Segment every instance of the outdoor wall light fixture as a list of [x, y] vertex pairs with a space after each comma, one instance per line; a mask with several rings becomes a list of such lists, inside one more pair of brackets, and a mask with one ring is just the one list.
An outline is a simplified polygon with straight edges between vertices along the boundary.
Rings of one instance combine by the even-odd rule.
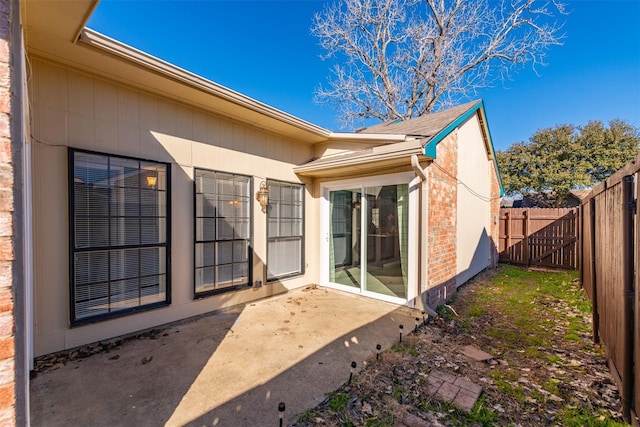
[[266, 213], [266, 209], [268, 204], [269, 198], [269, 191], [265, 182], [264, 181], [260, 183], [260, 187], [258, 191], [256, 193], [256, 200], [260, 203], [262, 210], [263, 213]]

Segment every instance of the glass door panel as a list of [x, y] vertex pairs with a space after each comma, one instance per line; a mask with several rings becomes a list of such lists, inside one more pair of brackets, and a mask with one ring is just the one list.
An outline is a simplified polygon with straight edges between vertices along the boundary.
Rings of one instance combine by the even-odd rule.
[[408, 184], [364, 188], [366, 199], [366, 214], [368, 226], [366, 236], [366, 261], [364, 280], [364, 290], [394, 297], [406, 299], [407, 294], [408, 206]]
[[330, 191], [329, 272], [329, 282], [352, 288], [357, 292], [365, 292], [379, 294], [383, 299], [386, 297], [407, 299], [408, 203], [408, 184], [400, 184]]
[[360, 205], [361, 191], [358, 189], [330, 191], [330, 242], [329, 246], [330, 270], [330, 282], [361, 289], [361, 250], [360, 246], [361, 222], [361, 209]]

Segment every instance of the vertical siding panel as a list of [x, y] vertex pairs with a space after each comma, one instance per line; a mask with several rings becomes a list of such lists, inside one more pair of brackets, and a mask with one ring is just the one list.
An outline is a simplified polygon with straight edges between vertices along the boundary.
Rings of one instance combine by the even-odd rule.
[[118, 136], [114, 129], [115, 124], [118, 122], [118, 93], [116, 88], [99, 80], [95, 80], [94, 87], [95, 137], [95, 143], [96, 147], [113, 146], [118, 146]]
[[207, 143], [211, 141], [210, 136], [211, 135], [208, 128], [209, 127], [209, 123], [205, 114], [197, 110], [194, 110], [192, 116], [192, 139], [199, 142], [203, 143]]
[[193, 109], [189, 108], [176, 108], [175, 115], [176, 119], [175, 130], [175, 135], [185, 139], [193, 140], [194, 136], [193, 127], [194, 113]]
[[38, 99], [44, 102], [35, 103], [37, 107], [34, 119], [39, 122], [37, 139], [48, 144], [62, 145], [68, 143], [67, 124], [68, 100], [68, 92], [67, 71], [58, 67], [54, 67], [48, 64], [38, 62], [41, 67], [40, 77], [37, 79], [37, 83], [39, 95]]
[[209, 132], [211, 132], [210, 141], [215, 145], [221, 147], [230, 149], [234, 148], [233, 145], [233, 130], [234, 124], [233, 122], [223, 126], [220, 119], [214, 117], [209, 127]]
[[170, 102], [164, 101], [160, 101], [158, 104], [158, 120], [156, 130], [160, 133], [167, 135], [174, 136], [177, 134], [177, 108], [176, 104]]
[[94, 101], [93, 79], [83, 74], [75, 74], [73, 77], [73, 84], [68, 85], [68, 125], [69, 133], [68, 138], [71, 145], [89, 148], [95, 150]]
[[139, 136], [139, 116], [138, 95], [131, 91], [119, 87], [117, 104], [118, 112], [117, 135], [118, 141], [117, 150], [121, 152], [131, 152], [130, 146], [138, 146]]
[[151, 132], [159, 128], [158, 100], [150, 96], [141, 94], [139, 96], [139, 115], [138, 130], [139, 128], [138, 145], [136, 155], [146, 158], [164, 159], [166, 156], [160, 154], [161, 147]]

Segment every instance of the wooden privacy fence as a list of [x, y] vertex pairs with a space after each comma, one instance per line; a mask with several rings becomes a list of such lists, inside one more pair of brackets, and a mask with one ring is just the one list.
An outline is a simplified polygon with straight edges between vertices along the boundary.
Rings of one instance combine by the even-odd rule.
[[574, 269], [578, 267], [577, 233], [578, 208], [500, 208], [499, 237], [499, 250], [501, 262], [531, 266], [531, 265]]
[[640, 153], [635, 160], [594, 189], [588, 198], [581, 204], [582, 226], [582, 263], [580, 271], [582, 284], [592, 302], [594, 341], [604, 343], [609, 367], [620, 392], [622, 403], [622, 414], [626, 421], [639, 426], [637, 415], [640, 410], [640, 299], [637, 289], [640, 278], [640, 262], [638, 258], [640, 247], [640, 217], [637, 213], [637, 201], [640, 196], [638, 181], [640, 173]]

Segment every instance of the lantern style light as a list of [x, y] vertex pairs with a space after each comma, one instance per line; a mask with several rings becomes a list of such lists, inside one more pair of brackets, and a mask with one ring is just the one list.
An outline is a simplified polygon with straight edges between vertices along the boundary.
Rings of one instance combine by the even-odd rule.
[[264, 213], [266, 213], [267, 205], [268, 207], [269, 195], [269, 191], [265, 182], [264, 181], [260, 183], [260, 187], [258, 191], [256, 193], [256, 199], [259, 203], [261, 206], [263, 214]]

